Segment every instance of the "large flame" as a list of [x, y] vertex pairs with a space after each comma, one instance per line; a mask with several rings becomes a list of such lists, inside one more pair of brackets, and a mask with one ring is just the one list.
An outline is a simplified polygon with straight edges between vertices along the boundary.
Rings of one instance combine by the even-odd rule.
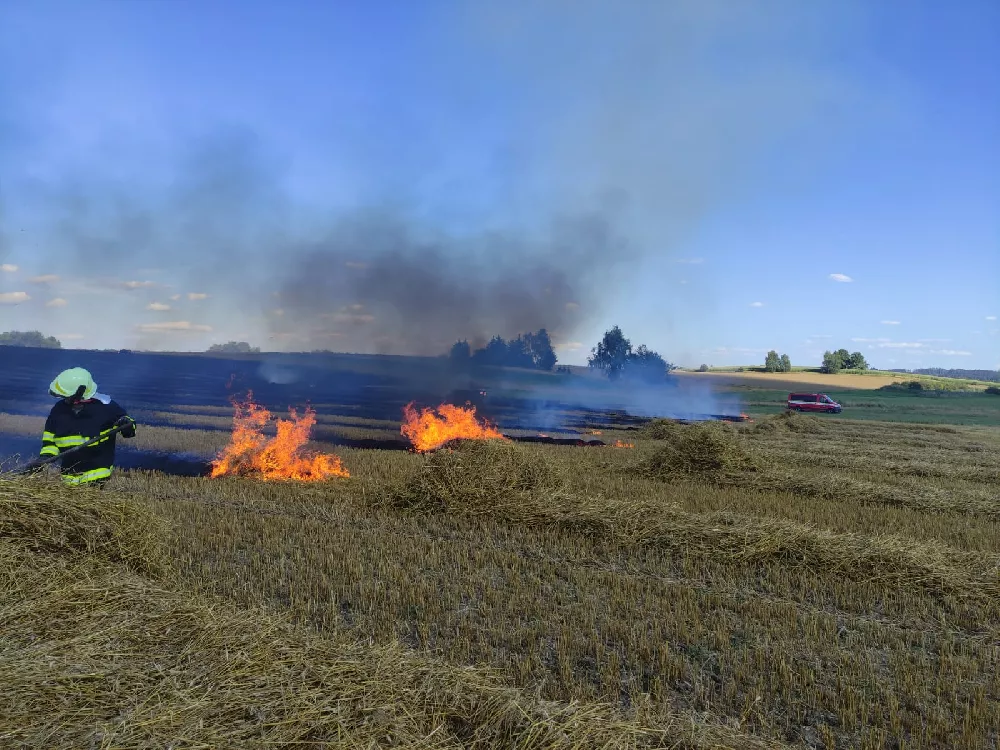
[[272, 437], [264, 436], [263, 431], [272, 418], [267, 409], [253, 402], [252, 393], [248, 393], [246, 402], [234, 402], [233, 434], [230, 443], [219, 454], [212, 465], [211, 476], [236, 475], [253, 476], [266, 480], [282, 480], [319, 481], [334, 477], [349, 477], [349, 473], [338, 456], [303, 452], [302, 448], [308, 440], [310, 431], [316, 420], [314, 411], [308, 408], [300, 418], [294, 409], [289, 409], [291, 420], [278, 419], [276, 423], [276, 435]]
[[425, 408], [417, 412], [412, 402], [403, 408], [404, 419], [400, 432], [409, 439], [417, 452], [425, 452], [439, 447], [451, 440], [460, 439], [507, 439], [497, 429], [484, 420], [477, 421], [475, 408], [470, 405], [461, 407], [450, 404], [442, 404], [435, 409]]

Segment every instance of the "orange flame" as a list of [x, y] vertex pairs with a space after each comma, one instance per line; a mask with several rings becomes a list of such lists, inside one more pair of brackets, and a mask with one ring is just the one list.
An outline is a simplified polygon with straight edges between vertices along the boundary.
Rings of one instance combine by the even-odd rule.
[[589, 434], [595, 435], [599, 435], [603, 434], [602, 431], [598, 430], [591, 430]]
[[633, 443], [629, 443], [621, 441], [620, 439], [615, 441], [612, 445], [612, 447], [623, 448], [633, 448], [635, 447]]
[[417, 452], [425, 452], [439, 447], [451, 440], [460, 439], [474, 439], [478, 440], [497, 439], [506, 439], [496, 428], [484, 420], [480, 423], [476, 418], [476, 412], [473, 406], [460, 407], [450, 404], [442, 404], [435, 409], [425, 408], [418, 413], [412, 402], [403, 408], [404, 420], [400, 432], [409, 439]]
[[276, 436], [266, 437], [262, 432], [272, 417], [267, 409], [253, 402], [251, 392], [244, 403], [233, 402], [235, 411], [231, 441], [212, 463], [211, 477], [230, 475], [254, 476], [266, 480], [282, 480], [319, 481], [335, 477], [350, 477], [349, 473], [337, 455], [308, 453], [301, 450], [308, 440], [310, 431], [316, 420], [314, 411], [308, 407], [300, 418], [294, 409], [289, 409], [291, 420], [278, 419]]

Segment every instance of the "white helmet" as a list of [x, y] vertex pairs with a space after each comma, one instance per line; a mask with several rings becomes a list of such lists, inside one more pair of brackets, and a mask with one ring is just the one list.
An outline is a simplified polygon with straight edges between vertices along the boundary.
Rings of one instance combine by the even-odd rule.
[[97, 386], [88, 370], [78, 367], [65, 370], [58, 375], [52, 382], [49, 389], [50, 395], [61, 398], [68, 398], [77, 396], [81, 386], [83, 389], [82, 394], [78, 395], [84, 399], [90, 399], [97, 392]]

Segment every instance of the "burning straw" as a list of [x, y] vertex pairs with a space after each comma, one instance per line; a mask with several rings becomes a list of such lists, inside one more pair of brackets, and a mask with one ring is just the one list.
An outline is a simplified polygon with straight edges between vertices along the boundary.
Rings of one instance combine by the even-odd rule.
[[310, 408], [300, 417], [294, 409], [289, 409], [291, 420], [276, 420], [276, 433], [272, 438], [263, 434], [273, 418], [267, 409], [253, 402], [251, 392], [244, 403], [235, 402], [232, 440], [213, 462], [211, 476], [218, 477], [226, 475], [251, 476], [265, 480], [319, 481], [336, 477], [350, 477], [339, 456], [304, 451], [310, 432], [316, 421], [315, 412]]
[[[151, 548], [151, 526], [121, 520], [149, 519], [138, 507], [106, 495], [32, 482], [4, 484], [0, 512], [0, 620], [3, 624], [0, 666], [4, 700], [0, 704], [0, 738], [5, 747], [87, 748], [214, 747], [266, 748], [291, 746], [470, 748], [710, 748], [777, 748], [779, 743], [758, 741], [722, 727], [707, 727], [658, 711], [655, 729], [621, 717], [606, 705], [549, 702], [502, 684], [477, 669], [454, 667], [393, 644], [371, 646], [299, 629], [285, 619], [263, 611], [244, 609], [161, 584], [138, 572], [136, 549]], [[62, 517], [54, 511], [57, 504], [68, 509]], [[115, 539], [111, 546], [93, 540]]]
[[431, 451], [455, 440], [478, 440], [505, 439], [504, 435], [487, 421], [477, 419], [475, 407], [470, 405], [463, 407], [443, 403], [435, 409], [425, 408], [417, 412], [412, 402], [404, 407], [404, 419], [400, 433], [409, 439], [417, 452]]

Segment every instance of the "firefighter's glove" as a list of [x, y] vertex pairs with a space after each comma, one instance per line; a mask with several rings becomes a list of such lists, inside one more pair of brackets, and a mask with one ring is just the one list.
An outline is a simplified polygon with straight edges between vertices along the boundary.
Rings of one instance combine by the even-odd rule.
[[122, 416], [115, 423], [116, 427], [120, 428], [120, 434], [126, 438], [131, 438], [135, 436], [136, 430], [134, 421], [129, 416]]

